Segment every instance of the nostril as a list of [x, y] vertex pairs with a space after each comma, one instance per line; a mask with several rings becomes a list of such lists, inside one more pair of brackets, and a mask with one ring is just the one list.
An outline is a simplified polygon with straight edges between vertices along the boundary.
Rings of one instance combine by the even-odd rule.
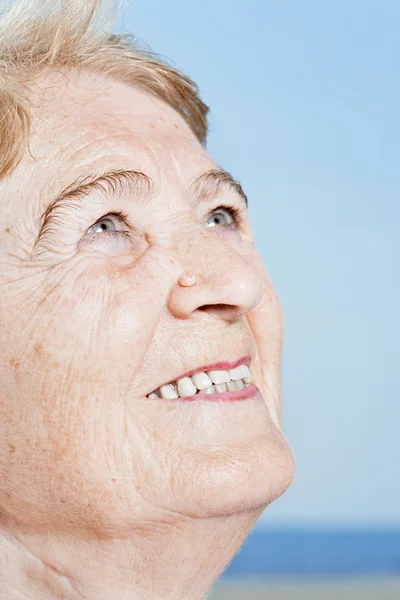
[[207, 312], [208, 316], [210, 316], [218, 320], [224, 319], [228, 322], [233, 322], [237, 320], [243, 313], [237, 305], [231, 304], [227, 304], [219, 303], [217, 304], [210, 304], [199, 306], [198, 310], [203, 312]]
[[204, 311], [215, 310], [222, 310], [220, 311], [228, 310], [232, 310], [233, 306], [232, 305], [219, 303], [220, 304], [211, 304], [205, 305], [198, 307], [198, 310]]

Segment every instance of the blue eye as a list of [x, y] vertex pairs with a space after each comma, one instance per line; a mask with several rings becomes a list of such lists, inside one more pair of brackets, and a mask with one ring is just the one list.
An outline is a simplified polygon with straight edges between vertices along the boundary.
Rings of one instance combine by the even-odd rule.
[[96, 234], [100, 232], [108, 232], [111, 230], [108, 228], [111, 224], [112, 228], [111, 231], [117, 231], [114, 223], [111, 219], [107, 218], [102, 218], [102, 219], [90, 227], [88, 231], [88, 234]]
[[117, 229], [116, 222], [122, 223], [123, 226], [128, 227], [128, 215], [123, 211], [115, 211], [102, 216], [102, 217], [87, 230], [86, 234], [94, 238], [100, 234], [104, 234], [100, 237], [117, 236], [122, 236], [126, 237], [130, 233], [125, 229]]
[[241, 215], [241, 211], [237, 208], [233, 206], [229, 206], [223, 205], [225, 206], [220, 206], [212, 212], [209, 218], [213, 217], [215, 215], [222, 215], [225, 221], [227, 220], [223, 213], [229, 213], [231, 221], [225, 223], [217, 222], [210, 226], [213, 227], [222, 225], [225, 226], [229, 226], [233, 225], [235, 226], [239, 225], [242, 219]]

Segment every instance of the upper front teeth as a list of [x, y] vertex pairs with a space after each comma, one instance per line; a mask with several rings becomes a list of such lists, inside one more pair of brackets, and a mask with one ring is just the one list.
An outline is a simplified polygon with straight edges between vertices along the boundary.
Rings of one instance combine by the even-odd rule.
[[205, 372], [196, 373], [190, 377], [184, 377], [168, 384], [161, 386], [156, 392], [149, 395], [150, 398], [159, 397], [166, 399], [191, 396], [197, 393], [198, 389], [204, 393], [214, 393], [224, 391], [235, 391], [251, 383], [250, 371], [247, 365], [241, 365], [230, 370], [216, 370]]
[[222, 371], [214, 370], [207, 373], [211, 380], [213, 384], [222, 384], [227, 382], [231, 380], [232, 379], [228, 371]]
[[197, 392], [197, 389], [190, 377], [185, 377], [183, 378], [178, 380], [177, 383], [177, 389], [180, 397], [192, 396], [193, 395]]
[[201, 390], [206, 388], [212, 385], [212, 381], [208, 375], [204, 372], [194, 374], [191, 378], [191, 380], [198, 390]]

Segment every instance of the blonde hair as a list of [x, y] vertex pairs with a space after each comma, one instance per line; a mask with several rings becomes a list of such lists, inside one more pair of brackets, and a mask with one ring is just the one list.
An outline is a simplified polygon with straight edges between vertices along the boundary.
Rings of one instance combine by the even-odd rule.
[[148, 50], [139, 49], [130, 34], [112, 35], [111, 27], [115, 17], [112, 0], [0, 0], [0, 180], [17, 166], [28, 143], [31, 125], [30, 111], [31, 95], [28, 83], [50, 69], [78, 68], [114, 78], [141, 88], [166, 102], [182, 116], [201, 143], [205, 144], [207, 132], [207, 118], [208, 108], [199, 97], [197, 85], [186, 76], [164, 63]]

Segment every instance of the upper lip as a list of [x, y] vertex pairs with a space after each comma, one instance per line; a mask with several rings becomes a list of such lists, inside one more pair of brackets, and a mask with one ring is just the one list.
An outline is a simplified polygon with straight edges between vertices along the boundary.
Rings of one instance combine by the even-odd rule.
[[163, 383], [159, 386], [153, 390], [153, 392], [160, 387], [176, 381], [185, 377], [189, 377], [197, 373], [201, 372], [205, 372], [215, 370], [230, 370], [235, 368], [243, 364], [249, 366], [251, 359], [248, 355], [232, 362], [222, 361], [217, 362], [207, 365], [196, 368], [169, 380], [168, 382]]

